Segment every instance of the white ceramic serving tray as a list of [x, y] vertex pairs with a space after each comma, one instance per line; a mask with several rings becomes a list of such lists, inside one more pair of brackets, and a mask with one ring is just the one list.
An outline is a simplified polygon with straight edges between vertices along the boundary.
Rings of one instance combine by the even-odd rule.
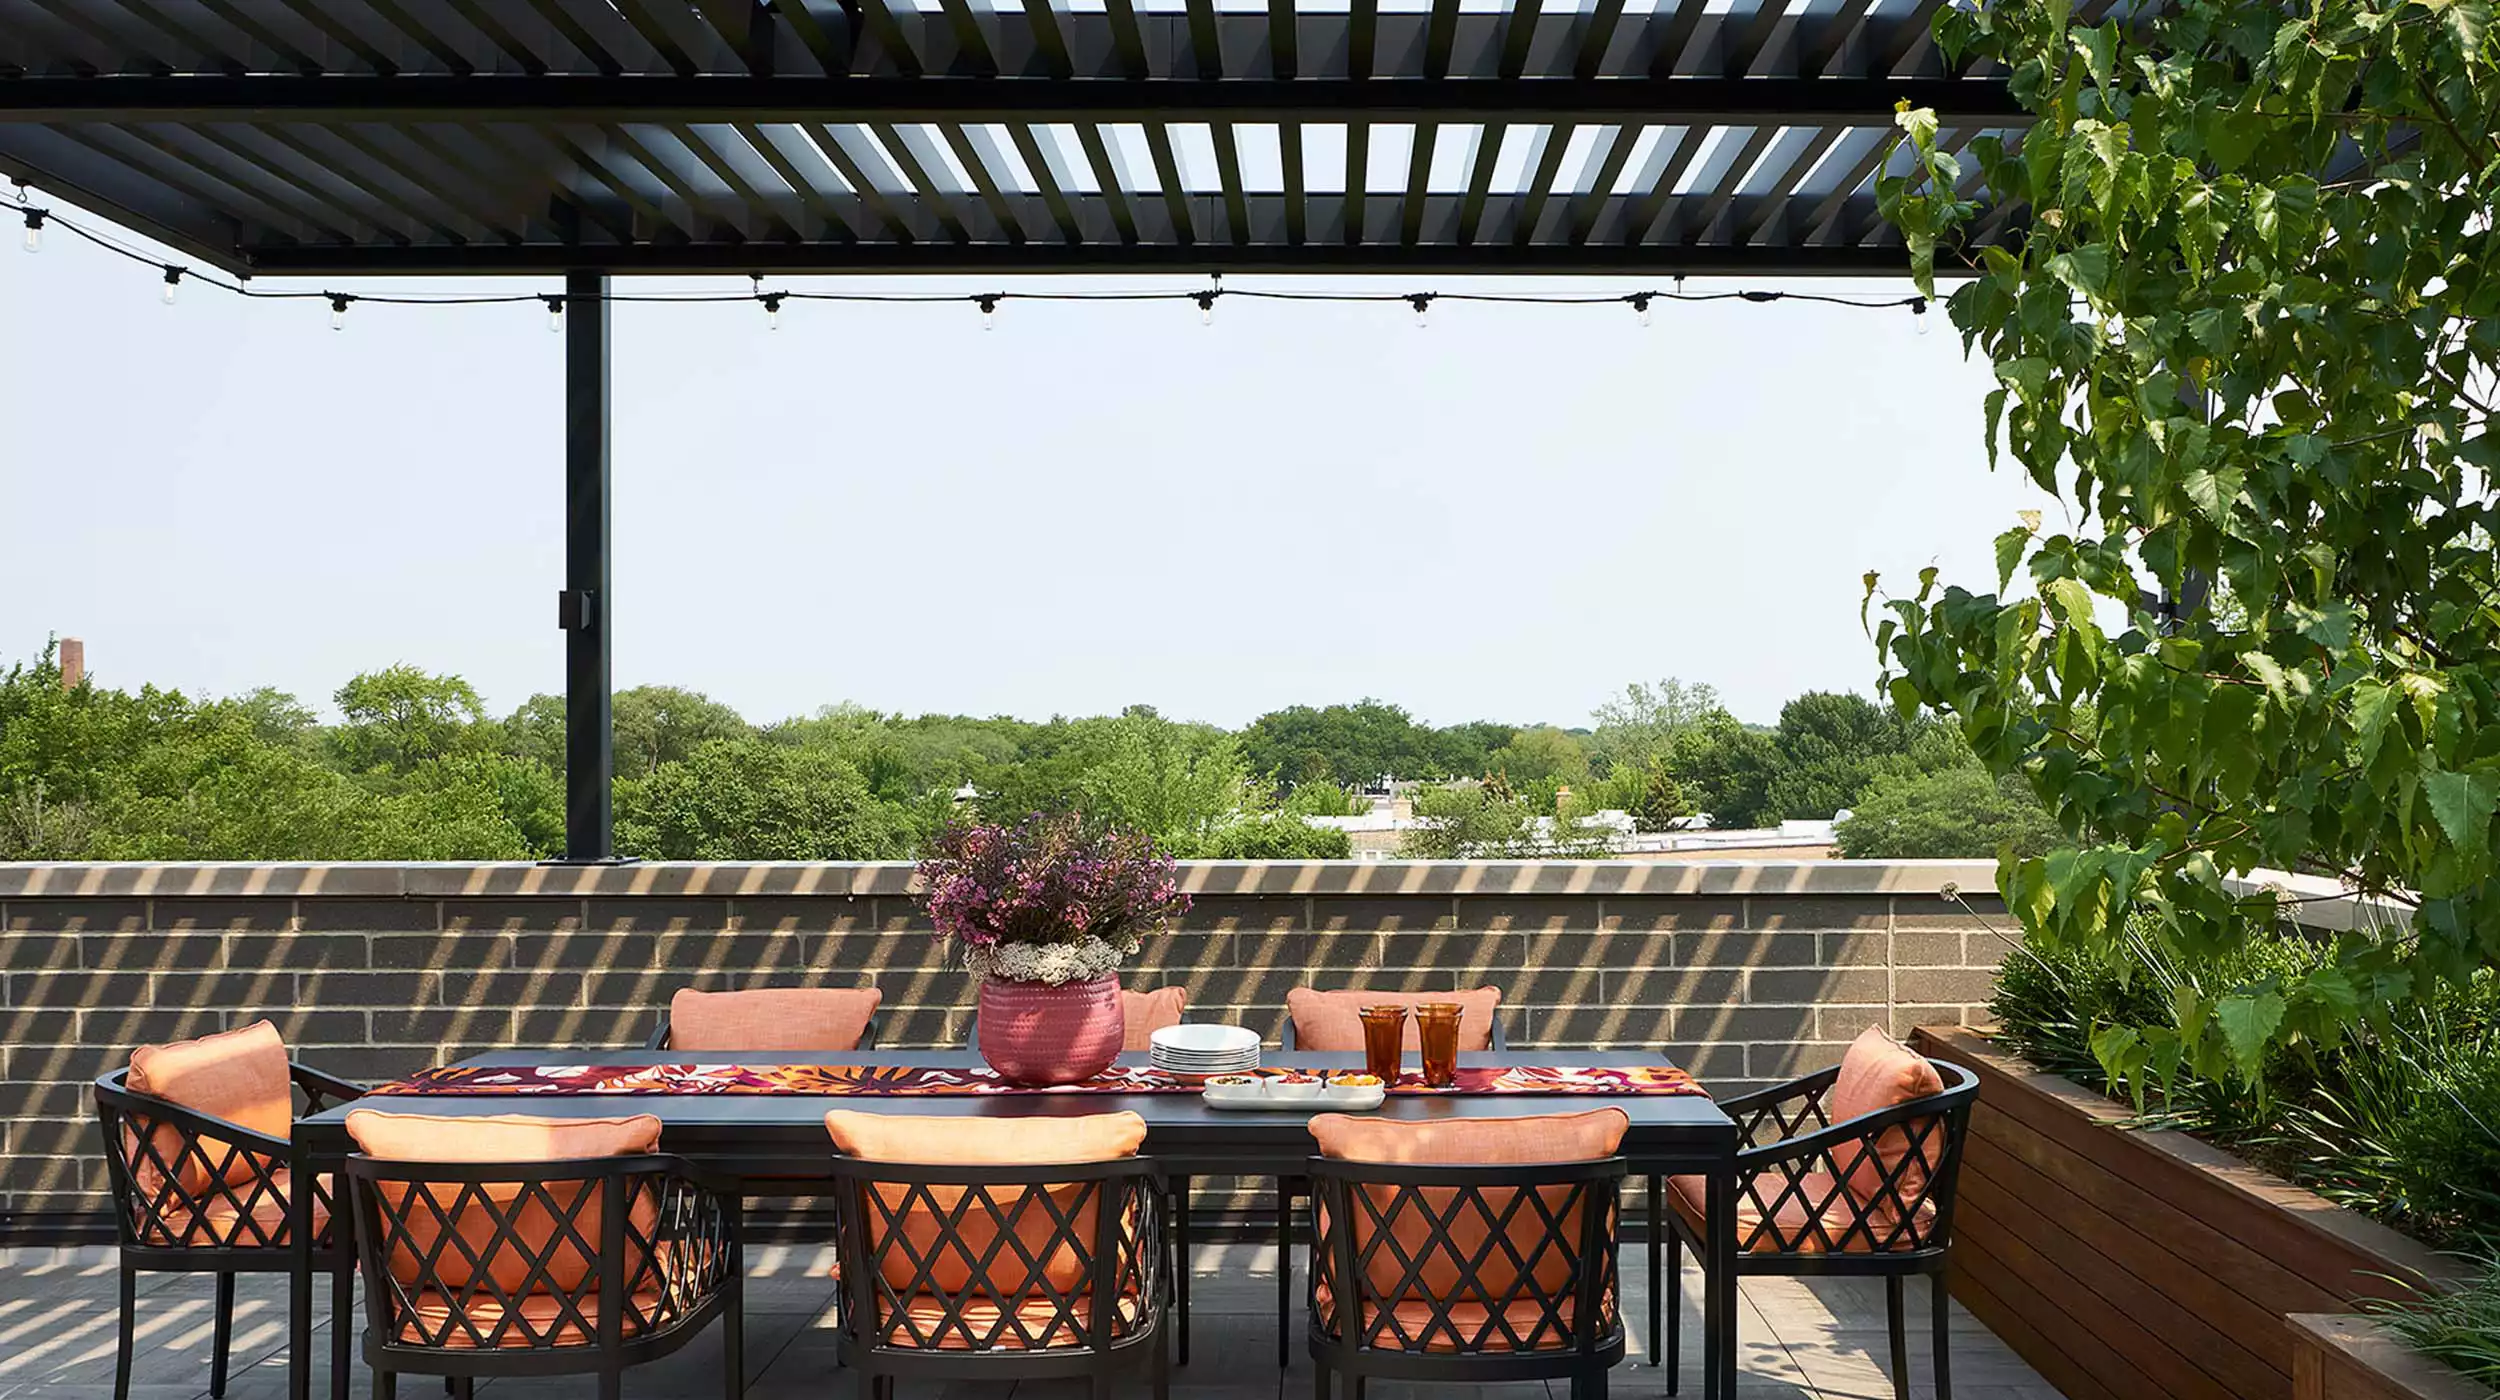
[[1378, 1108], [1385, 1100], [1385, 1089], [1380, 1086], [1319, 1086], [1316, 1093], [1278, 1093], [1272, 1080], [1244, 1085], [1207, 1085], [1203, 1091], [1203, 1101], [1209, 1108], [1242, 1111], [1360, 1112]]

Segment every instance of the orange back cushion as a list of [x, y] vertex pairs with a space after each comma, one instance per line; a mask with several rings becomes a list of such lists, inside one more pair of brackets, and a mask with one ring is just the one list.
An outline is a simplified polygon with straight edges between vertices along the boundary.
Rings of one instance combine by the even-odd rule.
[[[928, 1285], [945, 1294], [968, 1289], [1005, 1222], [1039, 1267], [1028, 1265], [1014, 1246], [1000, 1246], [986, 1265], [985, 1286], [998, 1297], [1011, 1301], [1040, 1291], [1039, 1278], [1063, 1294], [1082, 1285], [1099, 1218], [1097, 1183], [1069, 1183], [1028, 1188], [988, 1187], [989, 1210], [976, 1201], [956, 1219], [966, 1188], [877, 1186], [883, 1209], [868, 1223], [867, 1246], [889, 1288], [910, 1290], [923, 1260], [930, 1263]], [[1109, 1161], [1135, 1156], [1147, 1133], [1143, 1118], [1132, 1112], [1064, 1118], [922, 1117], [833, 1109], [824, 1121], [838, 1151], [860, 1160], [929, 1165], [1044, 1165]], [[1073, 1225], [1064, 1229], [1034, 1194], [1043, 1194]], [[900, 1240], [892, 1238], [888, 1217], [899, 1218]]]
[[[389, 1254], [389, 1270], [401, 1283], [416, 1283], [430, 1257], [432, 1282], [457, 1292], [483, 1271], [507, 1295], [529, 1282], [532, 1292], [575, 1292], [596, 1276], [604, 1218], [601, 1182], [581, 1180], [533, 1185], [529, 1165], [656, 1152], [662, 1121], [650, 1115], [589, 1119], [540, 1118], [520, 1115], [440, 1116], [358, 1109], [348, 1113], [344, 1125], [365, 1156], [385, 1160], [442, 1163], [515, 1163], [514, 1179], [466, 1186], [453, 1183], [382, 1183], [386, 1212], [405, 1223]], [[649, 1189], [638, 1189], [629, 1208], [629, 1222], [648, 1241], [657, 1225], [657, 1201]], [[496, 1244], [499, 1219], [514, 1221], [509, 1238]], [[439, 1244], [446, 1218], [461, 1243]], [[635, 1279], [642, 1271], [629, 1259], [624, 1276]], [[545, 1259], [545, 1278], [532, 1279], [532, 1269]], [[433, 1205], [411, 1199], [422, 1191]]]
[[[236, 1029], [185, 1041], [143, 1047], [133, 1052], [125, 1083], [132, 1092], [152, 1096], [281, 1140], [290, 1138], [293, 1114], [292, 1077], [287, 1050], [273, 1025], [264, 1019]], [[199, 1154], [179, 1156], [181, 1136], [168, 1128], [150, 1134], [157, 1156], [176, 1169], [184, 1189], [195, 1194], [209, 1187], [212, 1174], [239, 1185], [254, 1176], [252, 1166], [231, 1144], [204, 1135], [199, 1138]], [[142, 1194], [152, 1197], [164, 1186], [160, 1169], [144, 1155], [132, 1157]], [[135, 1137], [125, 1147], [135, 1152]]]
[[[1931, 1063], [1877, 1026], [1868, 1026], [1849, 1047], [1825, 1105], [1834, 1124], [1941, 1093], [1942, 1077]], [[1851, 1196], [1885, 1227], [1899, 1220], [1900, 1209], [1883, 1185], [1887, 1174], [1907, 1159], [1897, 1180], [1900, 1200], [1920, 1206], [1928, 1175], [1939, 1163], [1944, 1139], [1941, 1122], [1891, 1127], [1878, 1137], [1872, 1155], [1844, 1146], [1836, 1154]], [[1916, 1144], [1912, 1141], [1912, 1125], [1922, 1134]]]
[[1123, 1049], [1130, 1052], [1144, 1052], [1151, 1050], [1151, 1035], [1156, 1030], [1181, 1024], [1187, 1006], [1187, 988], [1179, 986], [1168, 986], [1145, 992], [1123, 990], [1121, 995], [1125, 1024]]
[[[1359, 1053], [1365, 1048], [1359, 1010], [1371, 1005], [1397, 1004], [1409, 1007], [1431, 1002], [1454, 1003], [1460, 1006], [1459, 1048], [1465, 1052], [1491, 1049], [1493, 1024], [1502, 999], [1498, 988], [1489, 986], [1462, 992], [1323, 991], [1300, 987], [1288, 991], [1287, 1000], [1299, 1050]], [[1410, 1013], [1404, 1024], [1404, 1046], [1411, 1051], [1419, 1048], [1419, 1026]]]
[[709, 1053], [755, 1051], [837, 1052], [856, 1049], [881, 1001], [881, 990], [869, 988], [770, 988], [728, 992], [676, 991], [671, 1002], [670, 1049]]
[[[1431, 1221], [1450, 1215], [1456, 1191], [1430, 1187], [1401, 1202], [1399, 1187], [1364, 1187], [1373, 1205], [1357, 1209], [1353, 1230], [1356, 1256], [1368, 1258], [1366, 1277], [1371, 1293], [1392, 1305], [1418, 1298], [1416, 1291], [1401, 1288], [1408, 1261], [1418, 1263], [1421, 1293], [1444, 1300], [1470, 1275], [1484, 1292], [1466, 1299], [1490, 1305], [1505, 1298], [1520, 1276], [1516, 1259], [1532, 1261], [1536, 1289], [1550, 1296], [1569, 1284], [1581, 1229], [1581, 1202], [1570, 1202], [1572, 1187], [1536, 1187], [1547, 1212], [1560, 1217], [1560, 1227], [1549, 1226], [1534, 1205], [1522, 1204], [1504, 1227], [1510, 1248], [1485, 1249], [1494, 1226], [1510, 1209], [1515, 1191], [1484, 1190], [1482, 1209], [1462, 1207], [1446, 1228], [1457, 1249], [1431, 1242]], [[1580, 1162], [1615, 1154], [1628, 1127], [1628, 1115], [1612, 1107], [1574, 1114], [1409, 1122], [1334, 1114], [1317, 1115], [1308, 1124], [1322, 1156], [1336, 1160], [1390, 1164], [1499, 1166]], [[1383, 1215], [1397, 1248], [1383, 1247], [1367, 1256], [1377, 1219]]]

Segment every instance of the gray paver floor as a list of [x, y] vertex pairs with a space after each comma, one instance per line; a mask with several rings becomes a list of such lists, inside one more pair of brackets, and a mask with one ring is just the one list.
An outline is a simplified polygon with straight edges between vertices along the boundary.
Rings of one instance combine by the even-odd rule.
[[[1738, 1325], [1744, 1400], [1889, 1400], [1882, 1284], [1876, 1280], [1755, 1280], [1745, 1282]], [[0, 1400], [111, 1400], [114, 1366], [114, 1270], [106, 1252], [0, 1251]], [[1297, 1343], [1289, 1370], [1275, 1369], [1274, 1250], [1251, 1245], [1217, 1245], [1200, 1249], [1193, 1272], [1192, 1363], [1173, 1372], [1176, 1400], [1298, 1400], [1313, 1393], [1309, 1360]], [[758, 1245], [749, 1251], [747, 1354], [750, 1400], [851, 1400], [852, 1373], [835, 1367], [829, 1254], [814, 1248]], [[132, 1400], [206, 1400], [212, 1321], [208, 1276], [141, 1275]], [[239, 1281], [230, 1400], [284, 1400], [285, 1288], [278, 1276], [246, 1276]], [[2059, 1393], [1957, 1305], [1951, 1323], [1956, 1400], [2059, 1400]], [[627, 1400], [714, 1400], [720, 1394], [717, 1332], [626, 1376]], [[1612, 1373], [1612, 1394], [1645, 1397], [1665, 1394], [1665, 1376], [1651, 1366], [1643, 1268], [1631, 1265], [1625, 1312], [1633, 1329], [1631, 1362]], [[1085, 1400], [1079, 1384], [1031, 1383], [904, 1388], [908, 1400]], [[1909, 1292], [1911, 1395], [1931, 1396], [1925, 1283], [1912, 1282]], [[1684, 1280], [1682, 1395], [1699, 1396], [1699, 1275], [1688, 1268]], [[508, 1400], [591, 1400], [596, 1389], [583, 1380], [508, 1380], [479, 1386]], [[1481, 1400], [1547, 1400], [1545, 1385], [1479, 1387]], [[1373, 1400], [1423, 1400], [1422, 1388], [1375, 1384]], [[317, 1302], [315, 1314], [324, 1364], [329, 1346], [327, 1304]], [[416, 1382], [401, 1386], [403, 1400], [440, 1393]], [[359, 1365], [356, 1400], [369, 1394]]]

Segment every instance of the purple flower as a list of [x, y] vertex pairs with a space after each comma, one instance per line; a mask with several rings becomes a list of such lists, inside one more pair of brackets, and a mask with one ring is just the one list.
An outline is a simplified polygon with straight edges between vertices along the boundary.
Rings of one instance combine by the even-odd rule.
[[1189, 907], [1189, 897], [1178, 889], [1175, 864], [1140, 833], [1109, 828], [1089, 830], [1077, 816], [1036, 813], [1013, 826], [957, 825], [942, 831], [919, 866], [930, 917], [940, 937], [978, 948], [1007, 943], [1057, 944], [1091, 936], [1131, 951], [1145, 934], [1159, 930]]

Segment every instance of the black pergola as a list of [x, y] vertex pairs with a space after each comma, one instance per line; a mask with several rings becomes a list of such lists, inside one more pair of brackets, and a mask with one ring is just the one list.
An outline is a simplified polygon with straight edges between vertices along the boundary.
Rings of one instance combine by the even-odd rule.
[[[609, 854], [608, 276], [627, 273], [1233, 271], [1815, 275], [1897, 273], [1907, 256], [1874, 207], [1897, 101], [1937, 110], [1948, 149], [2026, 122], [1999, 75], [1948, 66], [1928, 35], [1938, 0], [1576, 0], [1336, 0], [665, 0], [0, 0], [0, 174], [57, 194], [233, 275], [560, 273], [566, 275], [570, 857]], [[1979, 237], [2003, 237], [2020, 211], [1996, 210]]]

